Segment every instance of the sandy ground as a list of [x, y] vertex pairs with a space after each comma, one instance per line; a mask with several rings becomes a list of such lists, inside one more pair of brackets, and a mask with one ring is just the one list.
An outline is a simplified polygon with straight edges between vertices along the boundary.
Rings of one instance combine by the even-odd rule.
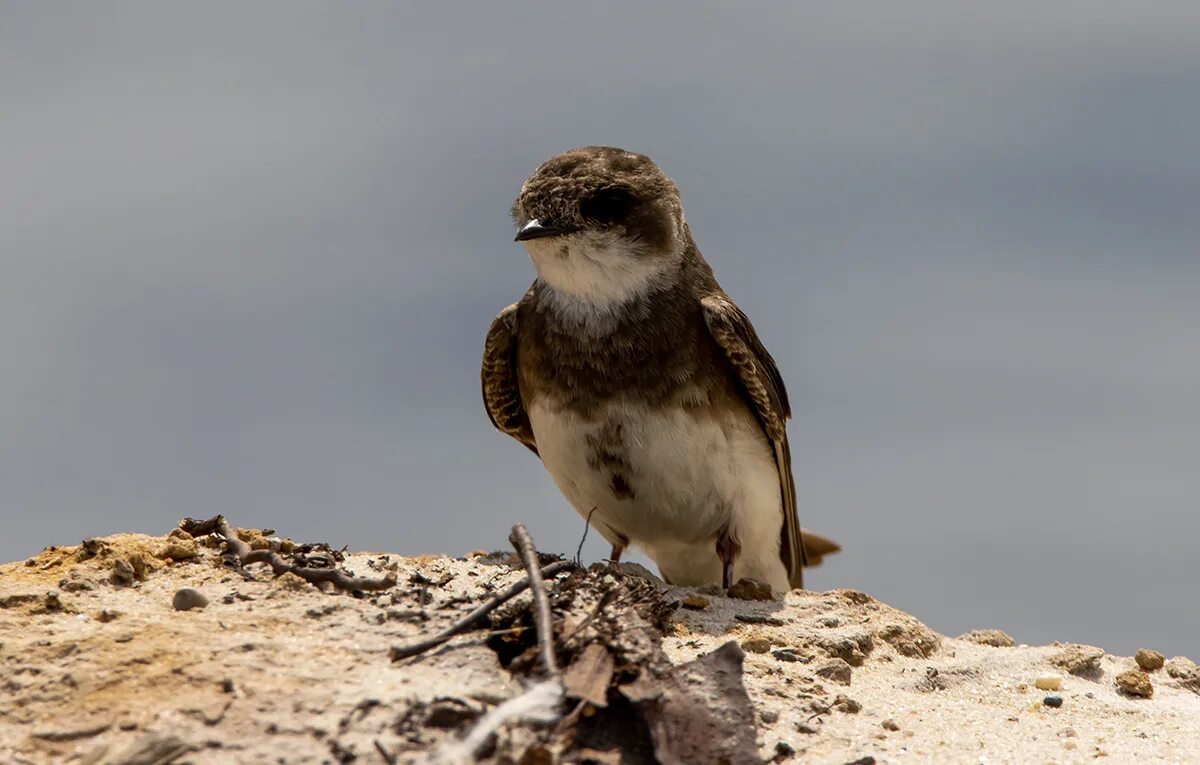
[[[256, 567], [256, 582], [221, 567], [216, 552], [190, 540], [129, 534], [107, 537], [101, 545], [50, 548], [33, 558], [0, 567], [0, 763], [339, 763], [385, 763], [381, 749], [400, 762], [422, 762], [437, 744], [458, 736], [470, 720], [521, 690], [477, 631], [423, 656], [393, 664], [386, 654], [391, 645], [441, 628], [466, 612], [487, 593], [520, 577], [519, 572], [478, 559], [356, 554], [344, 564], [360, 576], [395, 569], [401, 583], [392, 590], [359, 598], [324, 592], [289, 575], [275, 579]], [[793, 592], [782, 601], [744, 601], [689, 590], [667, 589], [667, 595], [683, 603], [662, 643], [671, 659], [681, 664], [734, 639], [745, 649], [744, 678], [756, 715], [762, 761], [837, 763], [956, 763], [1200, 762], [1200, 672], [1179, 657], [1148, 674], [1152, 698], [1133, 697], [1118, 690], [1116, 677], [1136, 667], [1133, 660], [1069, 645], [998, 647], [937, 635], [917, 620], [855, 591]], [[171, 600], [180, 587], [196, 588], [210, 601], [202, 610], [176, 611]], [[142, 578], [114, 584], [109, 577], [126, 561]], [[169, 750], [173, 744], [182, 754], [138, 759], [135, 748]], [[1038, 690], [1035, 679], [1057, 676], [1060, 690]]]

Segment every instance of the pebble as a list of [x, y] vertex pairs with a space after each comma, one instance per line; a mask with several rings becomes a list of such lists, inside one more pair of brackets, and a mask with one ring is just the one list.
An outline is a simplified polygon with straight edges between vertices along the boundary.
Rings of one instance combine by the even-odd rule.
[[862, 707], [859, 702], [839, 693], [836, 697], [833, 703], [833, 707], [845, 713], [856, 714], [861, 711]]
[[185, 611], [195, 609], [201, 609], [209, 604], [209, 599], [199, 591], [193, 588], [181, 588], [174, 594], [172, 602], [174, 608], [178, 611]]
[[180, 561], [193, 559], [199, 557], [199, 549], [197, 544], [194, 539], [189, 538], [185, 539], [172, 539], [167, 543], [159, 554], [159, 557], [175, 561]]
[[884, 720], [881, 724], [884, 729], [890, 731], [900, 731], [900, 726], [895, 721], [889, 718]]
[[1148, 674], [1140, 670], [1129, 670], [1116, 676], [1115, 683], [1118, 691], [1128, 696], [1151, 698], [1153, 694], [1153, 687]]
[[774, 710], [762, 710], [760, 713], [760, 718], [764, 724], [772, 724], [778, 721], [779, 717], [779, 713]]
[[1157, 670], [1163, 667], [1165, 662], [1165, 656], [1157, 651], [1142, 648], [1137, 651], [1135, 657], [1135, 661], [1142, 670], [1149, 672]]
[[798, 653], [794, 649], [788, 648], [781, 648], [772, 652], [772, 656], [777, 660], [785, 662], [800, 662], [805, 663], [811, 659]]
[[703, 610], [709, 608], [710, 602], [708, 598], [697, 595], [692, 595], [684, 598], [681, 602], [683, 608], [691, 610]]
[[795, 756], [796, 751], [791, 745], [784, 741], [778, 741], [774, 747], [775, 755], [772, 761], [778, 763]]
[[1061, 689], [1062, 685], [1062, 678], [1058, 675], [1041, 675], [1036, 678], [1034, 682], [1035, 687], [1041, 690], [1056, 691]]
[[773, 593], [770, 586], [766, 583], [758, 580], [747, 578], [742, 578], [727, 590], [727, 596], [731, 598], [747, 600], [768, 601], [773, 599]]
[[820, 730], [815, 723], [820, 719], [815, 717], [813, 721], [804, 721], [796, 723], [796, 730], [801, 733], [808, 734], [815, 734]]
[[1063, 704], [1063, 700], [1061, 696], [1046, 696], [1043, 700], [1043, 705], [1053, 708], [1060, 708]]
[[102, 623], [107, 623], [119, 618], [121, 612], [109, 609], [103, 609], [96, 614], [96, 619]]

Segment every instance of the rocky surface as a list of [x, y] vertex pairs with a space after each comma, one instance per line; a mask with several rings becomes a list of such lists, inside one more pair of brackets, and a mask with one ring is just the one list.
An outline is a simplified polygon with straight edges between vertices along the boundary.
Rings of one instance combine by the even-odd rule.
[[[395, 572], [399, 584], [380, 593], [345, 593], [319, 588], [290, 573], [276, 578], [261, 564], [239, 571], [223, 565], [217, 540], [174, 533], [164, 537], [125, 534], [54, 549], [0, 569], [0, 763], [417, 763], [459, 739], [502, 703], [520, 694], [535, 673], [527, 593], [497, 610], [486, 632], [474, 630], [419, 656], [392, 663], [389, 647], [441, 630], [491, 594], [524, 576], [503, 555], [460, 558], [351, 553], [339, 564], [360, 577]], [[1084, 645], [1009, 646], [1002, 632], [981, 630], [956, 639], [938, 635], [912, 617], [856, 591], [792, 592], [781, 601], [734, 600], [716, 592], [678, 589], [602, 571], [564, 575], [551, 584], [572, 719], [526, 731], [522, 725], [501, 727], [484, 748], [486, 761], [634, 763], [673, 756], [696, 763], [719, 737], [731, 762], [974, 762], [1188, 762], [1200, 751], [1200, 670], [1185, 658], [1134, 662]], [[628, 714], [627, 730], [603, 732], [597, 723]], [[1038, 690], [1035, 679], [1059, 677], [1055, 691]], [[266, 544], [264, 535], [249, 534], [251, 546]]]

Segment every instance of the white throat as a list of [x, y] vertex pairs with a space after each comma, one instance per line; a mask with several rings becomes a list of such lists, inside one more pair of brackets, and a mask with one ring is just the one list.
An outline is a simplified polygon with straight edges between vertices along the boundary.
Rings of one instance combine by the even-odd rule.
[[612, 326], [619, 308], [661, 287], [678, 263], [677, 258], [648, 255], [635, 243], [626, 238], [603, 232], [582, 232], [565, 236], [527, 240], [523, 243], [536, 269], [539, 281], [551, 289], [546, 290], [548, 306], [563, 318], [593, 331], [604, 332], [606, 326]]

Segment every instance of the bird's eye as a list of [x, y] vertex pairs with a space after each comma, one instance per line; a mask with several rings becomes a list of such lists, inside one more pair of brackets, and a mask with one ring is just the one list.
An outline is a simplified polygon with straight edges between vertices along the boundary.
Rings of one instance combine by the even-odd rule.
[[613, 223], [624, 218], [633, 206], [634, 198], [627, 190], [619, 188], [605, 188], [599, 190], [580, 203], [580, 212], [584, 218], [602, 223]]

